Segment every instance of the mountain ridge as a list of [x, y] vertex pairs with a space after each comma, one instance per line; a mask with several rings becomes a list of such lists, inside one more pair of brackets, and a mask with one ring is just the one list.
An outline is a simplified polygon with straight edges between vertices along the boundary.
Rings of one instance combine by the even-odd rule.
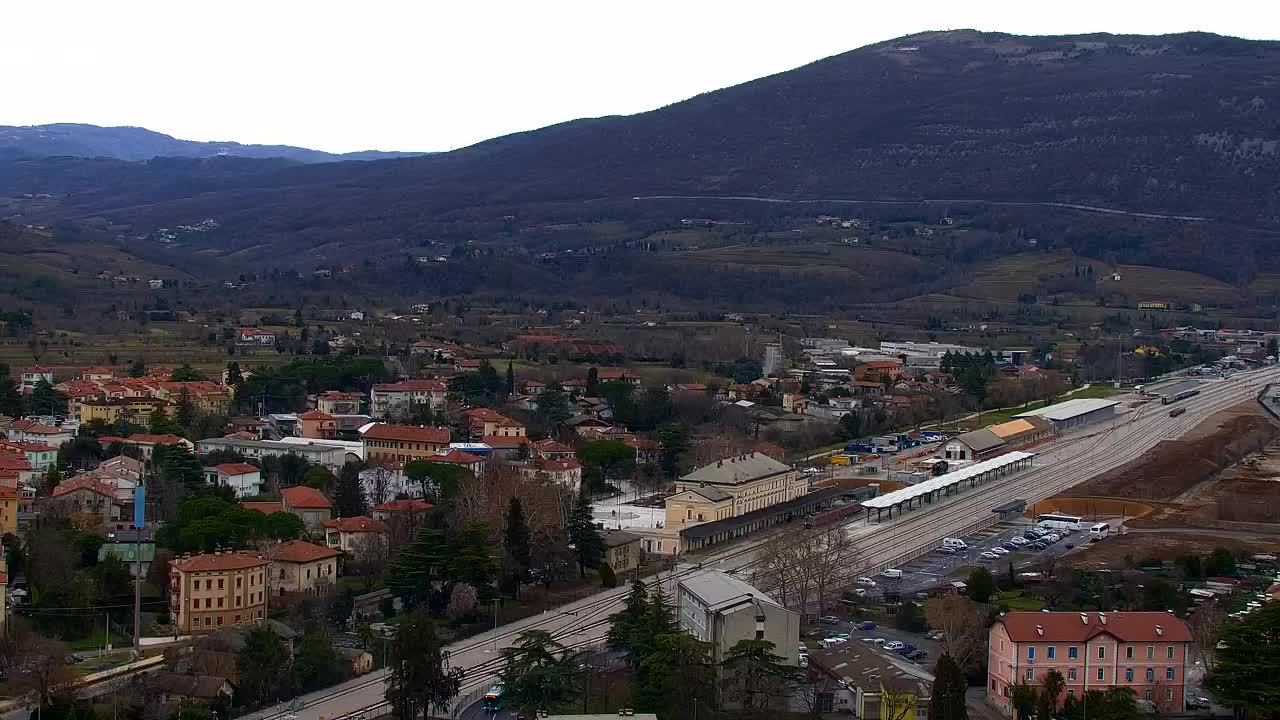
[[232, 141], [202, 141], [182, 140], [166, 134], [138, 126], [100, 126], [82, 123], [55, 123], [29, 126], [0, 126], [0, 148], [8, 148], [28, 156], [41, 157], [68, 156], [90, 158], [108, 158], [127, 161], [149, 160], [158, 157], [200, 157], [229, 156], [262, 159], [287, 159], [304, 163], [317, 163], [353, 160], [372, 160], [413, 157], [429, 153], [366, 150], [347, 153], [332, 153], [288, 145], [244, 144]]

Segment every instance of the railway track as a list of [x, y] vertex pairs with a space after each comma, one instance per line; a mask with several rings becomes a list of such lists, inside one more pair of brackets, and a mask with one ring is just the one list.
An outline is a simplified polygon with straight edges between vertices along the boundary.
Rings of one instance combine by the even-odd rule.
[[[1048, 498], [1093, 476], [1121, 466], [1141, 456], [1161, 440], [1176, 438], [1214, 413], [1256, 396], [1260, 387], [1280, 376], [1280, 370], [1266, 369], [1237, 374], [1231, 388], [1199, 396], [1199, 401], [1183, 404], [1189, 411], [1171, 418], [1162, 405], [1143, 405], [1129, 417], [1119, 416], [1110, 427], [1058, 441], [1041, 448], [1040, 457], [1054, 457], [1053, 463], [1007, 477], [997, 485], [991, 483], [931, 504], [929, 512], [901, 515], [897, 520], [875, 525], [891, 533], [867, 534], [856, 539], [867, 572], [933, 544], [968, 518], [994, 521], [990, 509], [1008, 499], [1021, 498], [1034, 502]], [[491, 682], [504, 661], [496, 645], [530, 629], [537, 629], [572, 616], [577, 621], [549, 631], [554, 640], [569, 639], [607, 626], [613, 610], [624, 603], [628, 590], [623, 588], [570, 611], [552, 611], [546, 618], [449, 650], [452, 656], [494, 646], [494, 656], [464, 668], [463, 695]], [[696, 566], [657, 575], [664, 588], [707, 566], [725, 563], [753, 552], [783, 528], [758, 536], [758, 540], [711, 555]], [[385, 670], [364, 681], [308, 701], [308, 706], [354, 694], [385, 683]], [[335, 716], [331, 720], [358, 720], [374, 717], [388, 706], [381, 701]], [[600, 644], [600, 635], [565, 644], [568, 650]], [[293, 713], [287, 709], [254, 718], [258, 720], [283, 720]], [[753, 567], [760, 559], [753, 558], [733, 569], [742, 571]], [[841, 525], [847, 527], [866, 521], [857, 517]], [[462, 709], [454, 707], [453, 717]]]

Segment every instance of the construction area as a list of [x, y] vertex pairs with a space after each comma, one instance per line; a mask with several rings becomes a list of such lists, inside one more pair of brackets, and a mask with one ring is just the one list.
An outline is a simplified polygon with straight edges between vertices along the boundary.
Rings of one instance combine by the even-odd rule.
[[1209, 547], [1228, 547], [1254, 551], [1274, 551], [1280, 544], [1280, 425], [1259, 403], [1250, 401], [1214, 414], [1179, 440], [1162, 442], [1134, 462], [1075, 487], [1062, 496], [1038, 504], [1040, 513], [1049, 508], [1091, 517], [1123, 517], [1131, 533], [1078, 556], [1080, 564], [1107, 564], [1130, 553], [1135, 556], [1159, 556], [1162, 548], [1181, 554], [1189, 543], [1200, 542]]

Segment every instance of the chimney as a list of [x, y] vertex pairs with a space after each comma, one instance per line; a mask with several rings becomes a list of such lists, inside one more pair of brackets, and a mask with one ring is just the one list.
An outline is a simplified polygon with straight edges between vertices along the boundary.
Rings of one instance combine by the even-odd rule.
[[1101, 623], [1101, 624], [1105, 625], [1107, 621], [1106, 614], [1103, 612], [1099, 612], [1099, 619]]
[[1162, 636], [1163, 632], [1163, 630], [1161, 626], [1157, 624], [1155, 627], [1155, 631], [1157, 635], [1158, 636]]
[[1038, 625], [1036, 626], [1037, 634], [1042, 637], [1044, 636], [1044, 629], [1042, 625]]
[[1089, 624], [1089, 619], [1087, 613], [1080, 613], [1080, 617], [1082, 624], [1087, 625]]

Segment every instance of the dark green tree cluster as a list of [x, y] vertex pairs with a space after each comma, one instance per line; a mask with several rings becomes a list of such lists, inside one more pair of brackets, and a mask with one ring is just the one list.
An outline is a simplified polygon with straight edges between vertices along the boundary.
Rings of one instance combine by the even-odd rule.
[[489, 361], [485, 360], [480, 363], [478, 370], [473, 373], [463, 373], [454, 377], [450, 384], [450, 390], [461, 395], [468, 404], [477, 405], [490, 405], [506, 396], [506, 384]]
[[257, 539], [291, 540], [301, 537], [304, 529], [300, 519], [290, 513], [278, 512], [267, 515], [215, 497], [204, 497], [183, 502], [178, 511], [175, 522], [167, 524], [157, 532], [157, 542], [177, 552], [207, 552], [218, 548], [235, 549], [247, 547], [250, 541]]
[[385, 697], [392, 706], [392, 716], [398, 720], [418, 720], [422, 718], [437, 717], [448, 712], [450, 701], [460, 693], [464, 670], [459, 667], [450, 667], [448, 661], [449, 655], [435, 629], [435, 624], [426, 611], [416, 610], [402, 616], [390, 649]]
[[405, 464], [403, 472], [410, 481], [420, 486], [424, 497], [439, 502], [447, 501], [457, 497], [464, 483], [473, 476], [470, 471], [456, 464], [432, 462], [425, 460], [414, 460]]
[[37, 415], [60, 415], [67, 413], [67, 396], [58, 391], [45, 379], [41, 378], [36, 384], [27, 400], [27, 413]]
[[605, 489], [611, 480], [621, 480], [634, 470], [636, 450], [620, 440], [597, 440], [582, 444], [577, 451], [577, 456], [584, 466], [584, 478], [592, 489]]
[[554, 639], [549, 632], [539, 630], [526, 630], [519, 635], [515, 644], [503, 650], [502, 657], [503, 664], [498, 676], [508, 703], [530, 715], [540, 710], [550, 713], [565, 710], [578, 693], [578, 684], [583, 671], [579, 666], [582, 652], [569, 649]]
[[670, 394], [664, 387], [652, 387], [638, 390], [631, 384], [624, 382], [607, 382], [600, 385], [599, 395], [605, 399], [611, 410], [615, 421], [635, 431], [651, 431], [657, 429], [661, 424], [673, 420], [676, 415], [676, 409]]
[[389, 381], [391, 375], [381, 358], [338, 354], [334, 355], [299, 357], [285, 365], [277, 367], [259, 367], [247, 378], [243, 378], [235, 397], [236, 412], [258, 414], [259, 403], [265, 412], [287, 412], [304, 408], [307, 395], [327, 390], [356, 391], [368, 391], [372, 384]]
[[603, 539], [596, 527], [588, 493], [580, 490], [568, 520], [568, 539], [574, 549], [581, 577], [585, 577], [587, 569], [596, 569], [604, 558], [606, 550]]
[[1238, 718], [1276, 718], [1280, 702], [1280, 630], [1280, 603], [1269, 603], [1257, 612], [1250, 614], [1240, 622], [1226, 626], [1220, 633], [1216, 661], [1207, 683], [1214, 689], [1218, 700], [1234, 709]]
[[573, 416], [573, 409], [568, 396], [558, 383], [550, 383], [536, 396], [536, 409], [533, 414], [534, 424], [546, 434], [553, 434], [564, 421]]
[[455, 584], [464, 583], [473, 587], [481, 601], [496, 597], [499, 568], [491, 537], [491, 528], [481, 523], [473, 523], [450, 534], [439, 528], [423, 528], [418, 530], [414, 541], [402, 547], [397, 558], [387, 567], [386, 586], [409, 608], [427, 607], [439, 613], [445, 608]]

